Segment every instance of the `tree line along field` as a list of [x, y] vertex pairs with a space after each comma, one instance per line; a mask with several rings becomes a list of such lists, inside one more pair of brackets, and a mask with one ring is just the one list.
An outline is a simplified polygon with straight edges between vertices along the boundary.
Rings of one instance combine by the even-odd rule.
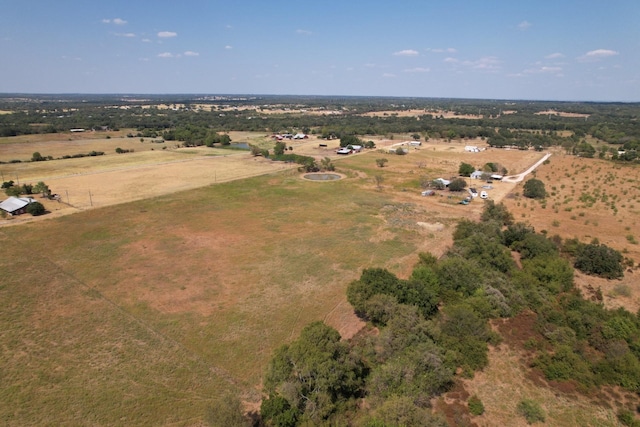
[[[379, 149], [343, 158], [318, 148], [318, 135], [292, 150], [319, 158], [330, 155], [345, 180], [321, 183], [302, 181], [295, 165], [286, 166], [244, 153], [226, 154], [225, 150], [203, 147], [143, 151], [138, 138], [128, 138], [135, 153], [23, 164], [41, 168], [31, 176], [54, 176], [57, 162], [85, 161], [97, 188], [121, 175], [122, 186], [110, 190], [127, 194], [116, 204], [72, 215], [0, 229], [3, 270], [10, 279], [0, 289], [7, 308], [2, 310], [5, 377], [11, 385], [3, 391], [3, 401], [9, 402], [0, 417], [7, 425], [90, 422], [98, 424], [158, 424], [197, 425], [230, 394], [240, 397], [250, 411], [258, 411], [264, 372], [276, 348], [297, 339], [306, 324], [321, 319], [349, 338], [363, 326], [345, 297], [346, 288], [365, 268], [384, 267], [404, 278], [409, 276], [420, 251], [442, 256], [452, 243], [452, 234], [460, 218], [479, 219], [484, 205], [478, 200], [465, 207], [456, 203], [461, 197], [443, 190], [438, 197], [420, 197], [425, 180], [455, 176], [461, 161], [481, 167], [488, 162], [500, 163], [514, 174], [526, 169], [542, 155], [536, 151], [489, 149], [480, 153], [464, 153], [465, 144], [486, 146], [486, 142], [421, 136], [423, 146], [402, 157], [382, 151], [384, 147], [411, 137], [411, 132], [362, 137], [375, 140]], [[534, 174], [544, 181], [548, 195], [542, 202], [524, 198], [518, 184], [496, 183], [491, 191], [496, 202], [502, 199], [517, 221], [526, 221], [540, 231], [588, 242], [596, 238], [638, 263], [634, 232], [635, 168], [632, 164], [577, 157], [560, 148]], [[550, 387], [526, 378], [527, 367], [521, 363], [522, 351], [504, 332], [505, 342], [490, 351], [488, 366], [464, 387], [481, 396], [488, 413], [473, 422], [488, 425], [518, 417], [516, 400], [530, 396], [545, 406], [547, 421], [563, 426], [598, 419], [604, 425], [614, 425], [618, 405], [592, 407], [580, 394], [572, 394], [557, 407]], [[636, 313], [635, 263], [619, 282], [577, 275], [585, 296], [600, 286], [606, 307], [624, 306]], [[240, 171], [260, 163], [259, 176], [219, 183], [199, 178], [215, 161], [236, 162]], [[191, 184], [144, 194], [153, 182], [179, 181], [184, 175]], [[272, 143], [266, 131], [232, 136], [268, 147]], [[496, 392], [514, 386], [502, 372], [525, 376], [515, 396]], [[183, 165], [163, 174], [159, 159], [167, 157], [169, 165]], [[469, 399], [453, 392], [446, 400], [464, 404]], [[445, 414], [454, 410], [435, 401], [436, 412]], [[113, 148], [114, 137], [96, 143]], [[381, 169], [374, 160], [383, 157], [389, 160]], [[597, 405], [611, 404], [611, 397], [605, 397]], [[68, 143], [68, 133], [58, 141]]]

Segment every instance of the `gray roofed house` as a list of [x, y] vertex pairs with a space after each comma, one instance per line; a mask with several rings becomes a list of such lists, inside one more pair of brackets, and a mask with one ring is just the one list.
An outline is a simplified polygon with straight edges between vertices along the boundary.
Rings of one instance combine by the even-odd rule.
[[18, 215], [26, 212], [26, 206], [35, 201], [35, 199], [31, 198], [22, 198], [12, 196], [0, 203], [0, 209], [6, 212], [11, 215]]

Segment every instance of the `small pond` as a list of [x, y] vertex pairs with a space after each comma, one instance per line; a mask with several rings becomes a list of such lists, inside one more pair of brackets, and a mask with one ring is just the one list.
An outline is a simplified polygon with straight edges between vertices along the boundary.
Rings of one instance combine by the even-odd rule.
[[303, 175], [303, 178], [308, 180], [317, 181], [330, 181], [339, 180], [343, 178], [343, 176], [339, 174], [335, 173], [325, 173], [319, 172], [321, 173], [308, 173]]

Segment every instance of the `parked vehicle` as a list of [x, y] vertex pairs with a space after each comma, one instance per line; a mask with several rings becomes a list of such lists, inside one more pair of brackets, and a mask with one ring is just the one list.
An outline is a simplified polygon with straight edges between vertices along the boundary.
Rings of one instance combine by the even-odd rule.
[[480, 193], [480, 197], [483, 199], [487, 199], [488, 197], [488, 195], [486, 191], [483, 191]]

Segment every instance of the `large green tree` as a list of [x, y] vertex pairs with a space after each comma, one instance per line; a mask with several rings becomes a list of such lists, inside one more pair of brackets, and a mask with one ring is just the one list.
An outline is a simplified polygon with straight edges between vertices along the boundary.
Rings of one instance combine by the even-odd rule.
[[[320, 424], [332, 415], [344, 403], [358, 394], [362, 386], [363, 366], [356, 358], [351, 357], [348, 345], [340, 341], [340, 334], [334, 329], [321, 322], [315, 322], [306, 326], [297, 340], [278, 349], [269, 365], [265, 380], [265, 390], [270, 397], [263, 404], [263, 415], [266, 419], [282, 416], [288, 419], [294, 418], [302, 422]], [[280, 413], [275, 409], [281, 408]]]
[[525, 197], [537, 199], [544, 199], [546, 196], [546, 192], [544, 183], [540, 179], [532, 178], [527, 181], [524, 185], [523, 190], [523, 194]]
[[462, 162], [459, 167], [459, 175], [463, 176], [468, 177], [475, 171], [475, 167], [470, 164]]

